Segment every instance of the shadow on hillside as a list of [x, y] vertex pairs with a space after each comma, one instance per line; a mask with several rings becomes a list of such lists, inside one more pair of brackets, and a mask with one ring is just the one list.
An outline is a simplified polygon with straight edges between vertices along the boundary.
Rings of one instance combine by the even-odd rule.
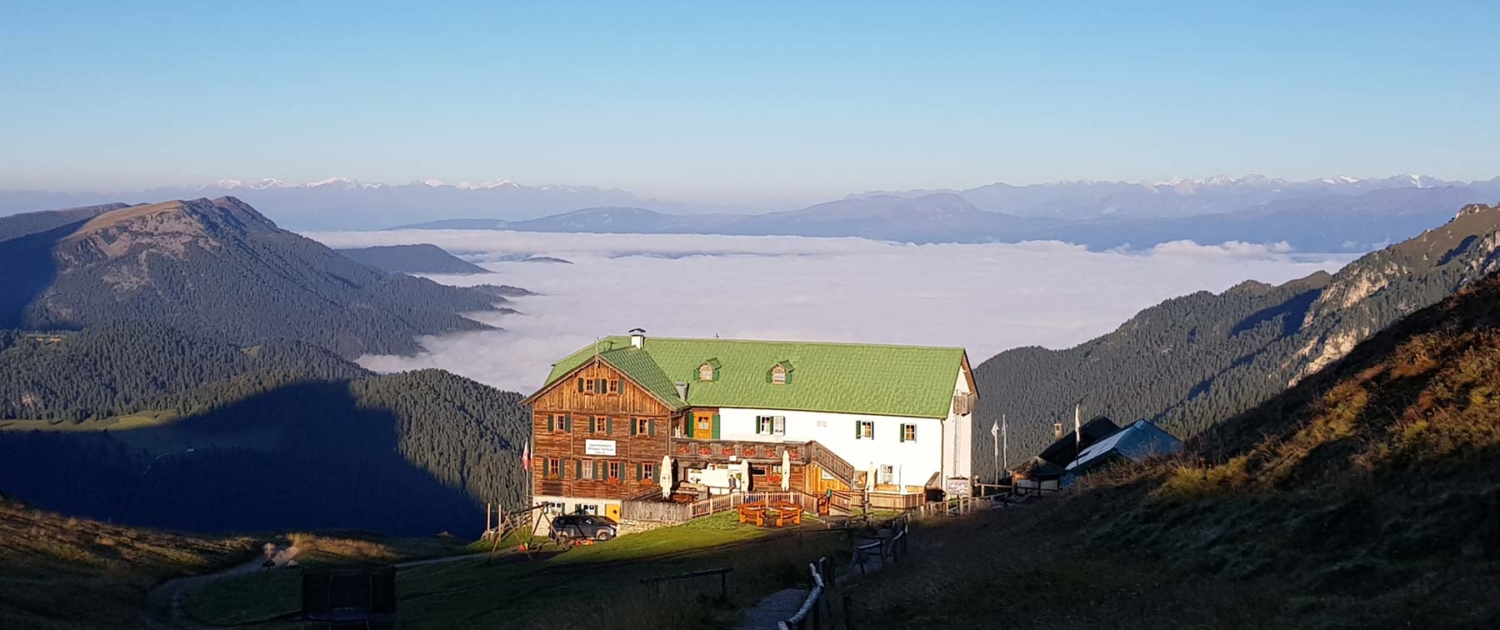
[[85, 219], [43, 232], [10, 240], [0, 244], [0, 328], [26, 328], [26, 310], [36, 299], [53, 284], [58, 272], [53, 250], [57, 243], [73, 233], [86, 223]]
[[[360, 407], [344, 382], [318, 382], [288, 386], [162, 427], [131, 430], [127, 441], [108, 433], [0, 433], [0, 489], [41, 508], [120, 523], [193, 531], [283, 531], [291, 529], [361, 529], [401, 535], [430, 535], [445, 531], [473, 537], [479, 533], [477, 504], [462, 489], [446, 486], [398, 452], [397, 417], [387, 410]], [[133, 447], [144, 444], [164, 445], [156, 450]]]
[[1231, 331], [1233, 337], [1254, 329], [1264, 323], [1281, 318], [1282, 329], [1279, 334], [1283, 337], [1289, 337], [1299, 332], [1306, 316], [1312, 305], [1322, 293], [1322, 289], [1314, 289], [1299, 294], [1276, 306], [1253, 313], [1235, 325]]

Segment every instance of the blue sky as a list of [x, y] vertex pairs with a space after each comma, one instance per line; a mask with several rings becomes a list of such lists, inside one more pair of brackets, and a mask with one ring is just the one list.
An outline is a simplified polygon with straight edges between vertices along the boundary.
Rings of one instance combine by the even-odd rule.
[[934, 188], [1079, 179], [1141, 180], [1253, 173], [1294, 178], [1411, 173], [1466, 179], [1500, 176], [1499, 3], [1121, 3], [995, 2], [967, 3], [540, 3], [8, 2], [0, 29], [0, 189], [119, 190], [229, 178], [305, 181], [334, 176], [389, 182], [424, 180], [587, 184], [688, 201], [815, 200], [870, 189]]

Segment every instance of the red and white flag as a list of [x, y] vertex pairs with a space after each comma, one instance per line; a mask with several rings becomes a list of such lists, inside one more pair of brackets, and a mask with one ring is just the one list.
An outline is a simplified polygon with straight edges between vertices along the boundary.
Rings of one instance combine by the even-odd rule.
[[532, 460], [529, 442], [523, 447], [523, 452], [522, 457], [524, 470], [531, 471], [532, 467]]

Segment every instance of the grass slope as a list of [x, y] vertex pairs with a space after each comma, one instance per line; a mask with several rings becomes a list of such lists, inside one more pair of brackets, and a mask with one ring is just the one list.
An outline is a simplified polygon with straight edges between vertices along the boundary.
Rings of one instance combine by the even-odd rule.
[[0, 627], [58, 629], [87, 628], [141, 628], [141, 614], [146, 602], [145, 592], [155, 583], [174, 576], [207, 572], [232, 565], [253, 556], [253, 543], [244, 537], [191, 537], [144, 529], [135, 529], [52, 514], [0, 497]]
[[[733, 626], [741, 610], [769, 593], [805, 579], [804, 562], [848, 547], [844, 536], [829, 532], [811, 519], [798, 531], [766, 529], [737, 524], [732, 514], [722, 514], [681, 525], [628, 535], [604, 544], [582, 547], [533, 561], [511, 551], [492, 563], [476, 558], [402, 568], [398, 571], [399, 623], [402, 628], [498, 627], [503, 628], [676, 628]], [[276, 618], [295, 609], [297, 581], [292, 572], [253, 575], [220, 582], [190, 597], [189, 609], [202, 622], [215, 625]], [[714, 602], [719, 586], [717, 577], [667, 585], [652, 599], [641, 578], [726, 566], [735, 568], [729, 579], [729, 603]]]

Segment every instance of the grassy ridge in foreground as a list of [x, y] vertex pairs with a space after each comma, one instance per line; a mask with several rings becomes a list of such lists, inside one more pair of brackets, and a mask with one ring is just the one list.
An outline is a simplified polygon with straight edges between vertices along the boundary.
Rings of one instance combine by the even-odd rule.
[[86, 628], [140, 628], [147, 590], [157, 582], [178, 575], [210, 572], [249, 558], [254, 552], [251, 539], [240, 537], [192, 537], [71, 518], [33, 509], [0, 496], [0, 627], [59, 629]]

